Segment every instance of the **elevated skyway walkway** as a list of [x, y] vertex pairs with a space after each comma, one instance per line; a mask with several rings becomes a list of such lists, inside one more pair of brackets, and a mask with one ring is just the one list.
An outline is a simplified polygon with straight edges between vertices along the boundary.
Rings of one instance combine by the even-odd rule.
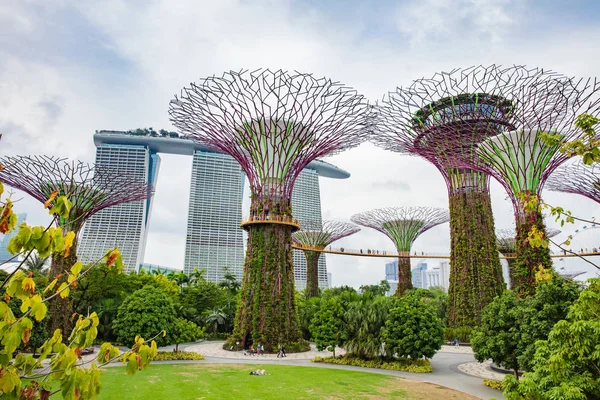
[[[306, 246], [302, 246], [296, 243], [291, 246], [295, 249], [312, 251], [330, 254], [334, 254], [354, 256], [369, 257], [396, 258], [404, 257], [419, 258], [442, 259], [448, 259], [451, 257], [447, 254], [441, 253], [419, 252], [405, 252], [400, 254], [383, 250], [371, 249], [350, 249], [341, 247], [339, 248], [327, 247], [322, 249]], [[552, 254], [549, 256], [554, 258], [573, 257], [580, 257], [600, 256], [600, 252], [577, 253], [573, 254], [567, 253], [566, 254], [562, 253]], [[515, 259], [517, 254], [500, 254], [498, 258], [505, 259]]]

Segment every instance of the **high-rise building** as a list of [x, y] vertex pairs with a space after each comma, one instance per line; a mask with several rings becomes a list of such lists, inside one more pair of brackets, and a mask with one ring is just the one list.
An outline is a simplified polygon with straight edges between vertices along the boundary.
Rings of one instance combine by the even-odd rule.
[[184, 272], [190, 274], [195, 268], [207, 270], [205, 276], [208, 281], [217, 282], [222, 280], [226, 268], [240, 280], [242, 279], [244, 258], [243, 233], [239, 226], [242, 218], [243, 175], [240, 165], [229, 155], [195, 150], [193, 158], [184, 266]]
[[[292, 212], [294, 217], [299, 220], [301, 225], [309, 221], [322, 222], [320, 197], [319, 176], [316, 170], [307, 168], [300, 173], [295, 182], [292, 197]], [[293, 254], [295, 285], [297, 290], [303, 290], [306, 286], [306, 278], [307, 268], [306, 259], [303, 251], [294, 249]], [[318, 268], [318, 277], [319, 287], [323, 288], [327, 288], [327, 275], [325, 254], [322, 254], [319, 259]]]
[[331, 272], [327, 272], [327, 286], [328, 288], [332, 288], [332, 274]]
[[[129, 271], [137, 269], [143, 258], [153, 197], [149, 199], [120, 204], [106, 208], [93, 215], [85, 224], [77, 249], [78, 257], [85, 262], [93, 262], [101, 258], [108, 249], [118, 246], [121, 252], [124, 266]], [[146, 146], [137, 144], [119, 144], [103, 143], [97, 146], [95, 165], [99, 167], [107, 167], [118, 171], [154, 185], [157, 177], [160, 164], [160, 157]]]
[[[2, 235], [0, 246], [0, 263], [4, 263], [10, 260], [15, 256], [7, 251], [7, 247], [11, 239], [18, 234], [18, 226], [22, 223], [26, 221], [27, 215], [26, 213], [21, 213], [16, 215], [17, 217], [17, 225], [16, 223], [17, 228], [9, 233]], [[12, 260], [15, 262], [20, 261], [19, 257]]]
[[388, 263], [385, 264], [385, 280], [392, 281], [398, 281], [398, 260], [395, 260], [395, 261]]
[[[115, 168], [129, 174], [134, 174], [155, 186], [160, 162], [159, 153], [193, 156], [185, 256], [184, 272], [189, 273], [195, 268], [206, 270], [206, 278], [216, 283], [223, 277], [225, 266], [241, 280], [244, 260], [243, 235], [241, 228], [244, 173], [238, 163], [228, 155], [217, 153], [201, 144], [172, 134], [156, 135], [142, 135], [120, 131], [98, 131], [94, 136], [94, 142], [97, 148], [96, 165]], [[111, 247], [120, 246], [123, 256], [123, 261], [128, 271], [138, 269], [143, 260], [149, 219], [152, 206], [152, 198], [146, 200], [118, 205], [102, 210], [91, 218], [86, 224], [79, 242], [78, 255], [84, 260], [97, 260]], [[297, 179], [292, 199], [293, 215], [301, 221], [321, 220], [319, 176], [340, 179], [348, 178], [350, 174], [326, 162], [315, 160], [309, 164]], [[294, 255], [297, 289], [305, 288], [306, 264], [302, 253], [295, 250]], [[319, 262], [319, 285], [327, 288], [327, 275], [324, 256]]]
[[427, 270], [427, 263], [423, 262], [419, 262], [416, 267], [412, 269], [411, 274], [411, 278], [413, 287], [418, 288], [426, 288], [427, 278], [426, 272]]
[[444, 288], [446, 292], [449, 290], [449, 273], [450, 275], [449, 266], [449, 262], [447, 261], [443, 261], [439, 263], [440, 273], [440, 286]]

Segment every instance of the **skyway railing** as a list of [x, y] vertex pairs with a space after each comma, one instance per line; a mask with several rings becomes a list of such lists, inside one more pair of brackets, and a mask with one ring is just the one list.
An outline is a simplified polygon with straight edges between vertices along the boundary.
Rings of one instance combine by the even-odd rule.
[[[304, 246], [297, 243], [294, 243], [292, 247], [301, 250], [306, 250], [325, 253], [355, 256], [373, 257], [394, 258], [408, 257], [413, 258], [449, 259], [451, 257], [447, 254], [441, 253], [421, 252], [417, 251], [413, 252], [404, 252], [400, 253], [374, 249], [352, 249], [340, 247], [341, 248], [332, 248], [331, 246], [324, 248], [319, 248], [308, 246]], [[600, 256], [600, 251], [584, 253], [563, 253], [551, 254], [550, 257], [557, 258], [587, 256]], [[504, 259], [515, 259], [517, 254], [511, 253], [503, 254], [499, 253], [499, 258]]]

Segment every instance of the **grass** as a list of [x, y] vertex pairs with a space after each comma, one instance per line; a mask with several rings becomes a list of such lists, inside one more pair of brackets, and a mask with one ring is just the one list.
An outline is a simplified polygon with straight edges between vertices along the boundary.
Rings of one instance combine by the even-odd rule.
[[[133, 376], [126, 376], [124, 368], [116, 367], [107, 368], [101, 377], [102, 389], [99, 399], [121, 399], [126, 392], [126, 399], [265, 399], [401, 399], [476, 399], [476, 398], [456, 391], [435, 385], [376, 374], [323, 368], [270, 365], [208, 364], [155, 364]], [[268, 376], [250, 376], [249, 371], [265, 368]]]

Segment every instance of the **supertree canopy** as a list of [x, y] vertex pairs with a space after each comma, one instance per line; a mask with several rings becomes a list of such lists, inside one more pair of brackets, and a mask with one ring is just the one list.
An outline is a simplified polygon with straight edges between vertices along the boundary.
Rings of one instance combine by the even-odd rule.
[[514, 91], [518, 89], [517, 82], [533, 80], [538, 72], [519, 67], [503, 68], [495, 66], [485, 67], [481, 66], [435, 74], [432, 78], [415, 80], [409, 87], [397, 89], [386, 96], [378, 109], [379, 117], [378, 128], [373, 138], [375, 144], [390, 150], [422, 157], [435, 165], [445, 180], [449, 194], [451, 241], [449, 304], [449, 327], [472, 326], [477, 324], [482, 308], [504, 289], [501, 267], [497, 251], [493, 217], [489, 192], [489, 175], [472, 167], [463, 160], [476, 160], [476, 145], [486, 138], [514, 128], [515, 120], [514, 104], [510, 100]]
[[449, 221], [449, 216], [448, 211], [444, 209], [424, 207], [403, 207], [391, 208], [378, 209], [353, 215], [351, 219], [354, 223], [377, 230], [390, 238], [393, 242], [399, 254], [398, 265], [398, 284], [396, 292], [396, 296], [401, 296], [408, 290], [412, 288], [410, 256], [411, 247], [418, 236], [435, 226]]
[[348, 87], [324, 78], [318, 79], [309, 74], [264, 70], [251, 71], [227, 72], [219, 77], [208, 77], [183, 89], [180, 96], [170, 102], [170, 117], [175, 126], [186, 135], [231, 156], [239, 162], [248, 176], [252, 192], [250, 219], [244, 226], [249, 232], [240, 305], [236, 316], [233, 340], [240, 340], [245, 345], [249, 336], [262, 344], [271, 352], [279, 343], [291, 343], [301, 339], [294, 297], [291, 235], [298, 225], [292, 221], [291, 196], [295, 180], [304, 167], [312, 160], [356, 146], [365, 140], [370, 132], [373, 111], [364, 97]]
[[507, 191], [513, 203], [516, 223], [516, 249], [517, 257], [514, 264], [514, 274], [511, 278], [513, 287], [522, 296], [532, 295], [535, 290], [535, 270], [541, 267], [550, 269], [552, 265], [548, 248], [534, 248], [529, 245], [528, 235], [534, 227], [541, 232], [545, 231], [543, 217], [537, 208], [528, 206], [528, 200], [539, 198], [543, 187], [550, 174], [570, 156], [560, 151], [561, 143], [545, 140], [542, 133], [557, 134], [562, 141], [569, 141], [581, 137], [584, 133], [573, 125], [577, 116], [583, 113], [587, 113], [597, 116], [600, 112], [600, 101], [598, 96], [600, 85], [594, 80], [576, 80], [549, 74], [539, 73], [536, 79], [518, 83], [518, 90], [514, 92], [511, 99], [516, 117], [513, 128], [504, 131], [479, 143], [476, 160], [469, 160], [467, 164], [473, 165], [479, 170], [487, 172], [499, 181]]
[[321, 250], [338, 240], [353, 234], [361, 230], [356, 225], [339, 221], [326, 220], [321, 223], [320, 221], [308, 221], [303, 223], [301, 230], [293, 233], [293, 241], [302, 247], [307, 261], [307, 280], [305, 293], [307, 297], [313, 297], [318, 296], [318, 263], [321, 253], [314, 250]]
[[[77, 262], [77, 237], [84, 224], [92, 215], [105, 208], [119, 204], [149, 198], [153, 193], [153, 187], [137, 178], [128, 176], [114, 170], [98, 168], [86, 163], [71, 161], [59, 157], [43, 156], [7, 156], [0, 158], [0, 181], [29, 195], [44, 204], [54, 192], [59, 196], [65, 196], [73, 203], [68, 218], [55, 217], [58, 226], [62, 228], [64, 234], [71, 230], [76, 234], [68, 255], [53, 254], [49, 275], [51, 280], [59, 276], [64, 281], [71, 266]], [[57, 328], [63, 329], [63, 338], [68, 336], [71, 315], [69, 298], [58, 298], [50, 303], [50, 308], [52, 317], [49, 322], [51, 331]]]
[[545, 188], [553, 191], [576, 194], [584, 196], [600, 204], [600, 168], [595, 165], [586, 165], [579, 161], [575, 164], [563, 165], [556, 170], [549, 178], [546, 183]]

